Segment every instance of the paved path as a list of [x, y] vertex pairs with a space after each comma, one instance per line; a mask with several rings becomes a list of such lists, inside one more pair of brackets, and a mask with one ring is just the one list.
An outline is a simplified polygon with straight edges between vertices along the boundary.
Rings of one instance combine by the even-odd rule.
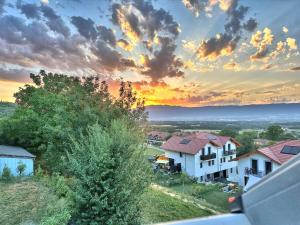
[[[215, 215], [223, 214], [223, 213], [214, 209], [213, 208], [213, 206], [205, 201], [206, 200], [193, 199], [186, 196], [183, 195], [185, 194], [180, 194], [168, 188], [155, 184], [151, 184], [151, 188], [158, 190], [170, 196], [178, 199], [183, 201], [187, 203], [195, 204], [200, 208], [209, 212]], [[212, 207], [208, 207], [211, 205]]]

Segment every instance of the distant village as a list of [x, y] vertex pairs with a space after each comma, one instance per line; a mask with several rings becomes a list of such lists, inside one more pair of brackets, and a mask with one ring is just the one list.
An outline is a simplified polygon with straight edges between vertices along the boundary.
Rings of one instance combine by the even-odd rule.
[[235, 138], [227, 136], [218, 135], [213, 133], [200, 131], [190, 132], [176, 132], [171, 134], [166, 132], [156, 131], [150, 131], [147, 136], [147, 142], [149, 146], [160, 149], [162, 154], [149, 157], [149, 161], [151, 161], [154, 169], [164, 171], [167, 173], [183, 173], [193, 178], [202, 183], [213, 182], [223, 182], [228, 184], [228, 189], [230, 192], [230, 187], [236, 185], [240, 186], [246, 191], [265, 176], [277, 169], [300, 152], [300, 140], [286, 140], [275, 142], [265, 139], [254, 139], [255, 149], [243, 154], [237, 155], [237, 149], [242, 146]]

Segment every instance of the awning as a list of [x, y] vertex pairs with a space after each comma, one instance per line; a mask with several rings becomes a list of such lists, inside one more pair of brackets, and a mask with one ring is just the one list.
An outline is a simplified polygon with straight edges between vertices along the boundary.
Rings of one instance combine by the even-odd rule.
[[169, 160], [157, 160], [156, 163], [159, 164], [165, 164], [169, 163]]

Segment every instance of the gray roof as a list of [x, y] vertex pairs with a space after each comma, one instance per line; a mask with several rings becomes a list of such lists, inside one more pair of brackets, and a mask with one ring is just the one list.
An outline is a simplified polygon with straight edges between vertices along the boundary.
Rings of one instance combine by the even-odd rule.
[[34, 158], [36, 157], [24, 149], [20, 147], [12, 146], [10, 146], [0, 145], [0, 156], [4, 156], [17, 157]]

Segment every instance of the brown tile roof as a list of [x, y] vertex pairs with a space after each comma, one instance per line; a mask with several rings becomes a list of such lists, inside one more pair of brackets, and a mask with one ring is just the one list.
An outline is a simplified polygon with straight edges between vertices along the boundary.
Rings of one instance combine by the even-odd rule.
[[[162, 145], [162, 149], [178, 152], [181, 152], [191, 154], [197, 154], [206, 144], [210, 143], [215, 146], [220, 147], [221, 147], [229, 140], [233, 140], [231, 141], [235, 142], [234, 139], [233, 139], [229, 137], [219, 136], [205, 132], [198, 132], [196, 133], [195, 133], [183, 136], [172, 136], [167, 142]], [[183, 140], [187, 140], [188, 143], [182, 143]], [[239, 145], [237, 142], [236, 143]]]
[[273, 145], [256, 150], [249, 153], [247, 153], [236, 158], [233, 160], [238, 160], [249, 156], [257, 153], [265, 156], [278, 163], [278, 164], [282, 164], [284, 163], [295, 156], [296, 155], [290, 154], [281, 153], [282, 149], [286, 146], [296, 146], [300, 147], [300, 140], [289, 140], [287, 141], [282, 141]]

